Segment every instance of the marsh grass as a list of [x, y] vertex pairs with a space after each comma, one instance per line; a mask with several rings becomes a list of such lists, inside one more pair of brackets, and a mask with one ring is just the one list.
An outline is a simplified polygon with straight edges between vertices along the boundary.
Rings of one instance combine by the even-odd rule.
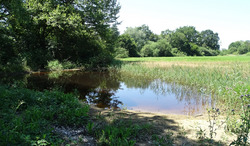
[[120, 72], [134, 77], [141, 77], [151, 79], [160, 79], [164, 81], [177, 83], [194, 87], [198, 89], [202, 92], [205, 92], [216, 96], [218, 101], [220, 101], [216, 103], [224, 106], [224, 108], [238, 109], [240, 108], [239, 104], [234, 104], [239, 102], [238, 96], [242, 94], [248, 94], [250, 90], [250, 82], [249, 78], [250, 74], [250, 61], [246, 63], [244, 59], [244, 62], [229, 62], [225, 61], [217, 62], [212, 61], [210, 62], [201, 61], [191, 62], [186, 61], [168, 62], [128, 62], [130, 63], [125, 62], [120, 68]]

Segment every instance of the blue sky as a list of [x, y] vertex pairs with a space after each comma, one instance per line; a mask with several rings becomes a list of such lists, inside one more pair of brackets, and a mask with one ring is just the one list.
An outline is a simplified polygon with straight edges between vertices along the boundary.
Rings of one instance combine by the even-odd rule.
[[119, 14], [120, 16], [119, 21], [122, 21], [121, 25], [117, 26], [122, 34], [127, 27], [135, 27], [140, 26], [144, 24], [148, 25], [151, 30], [155, 33], [159, 35], [161, 31], [168, 29], [173, 30], [182, 26], [193, 26], [199, 31], [210, 29], [215, 32], [219, 33], [221, 48], [228, 48], [228, 45], [232, 42], [240, 40], [250, 40], [250, 0], [118, 0], [122, 8], [121, 9]]

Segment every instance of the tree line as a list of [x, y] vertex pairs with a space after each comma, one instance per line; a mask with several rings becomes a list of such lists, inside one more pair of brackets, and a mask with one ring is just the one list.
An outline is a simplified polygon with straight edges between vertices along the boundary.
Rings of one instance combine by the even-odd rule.
[[229, 45], [228, 49], [225, 49], [221, 51], [221, 55], [233, 54], [238, 55], [238, 54], [240, 55], [245, 54], [249, 54], [250, 50], [250, 40], [246, 40], [248, 41], [239, 41], [233, 42]]
[[211, 30], [205, 30], [200, 32], [196, 30], [194, 26], [186, 26], [178, 28], [175, 30], [168, 30], [162, 31], [160, 35], [157, 35], [152, 32], [147, 25], [143, 25], [139, 27], [133, 27], [135, 28], [130, 27], [125, 30], [124, 34], [120, 35], [118, 39], [118, 45], [116, 49], [117, 50], [116, 55], [119, 57], [136, 57], [140, 56], [145, 57], [153, 56], [151, 57], [170, 56], [214, 56], [220, 54], [219, 50], [220, 46], [219, 43], [220, 37], [219, 39], [218, 33], [215, 33]]
[[162, 31], [160, 35], [154, 34], [146, 24], [138, 27], [128, 27], [123, 34], [120, 35], [117, 26], [120, 23], [117, 21], [120, 8], [122, 8], [116, 0], [23, 0], [1, 0], [0, 7], [0, 71], [17, 71], [27, 67], [32, 70], [43, 69], [54, 64], [62, 63], [68, 68], [73, 66], [82, 65], [89, 67], [101, 67], [111, 63], [114, 57], [138, 57], [161, 56], [214, 56], [220, 54], [244, 54], [249, 52], [249, 41], [242, 41], [234, 42], [229, 46], [229, 50], [220, 51], [219, 35], [211, 30], [198, 31], [192, 26], [186, 26], [178, 28], [175, 30], [168, 30]]

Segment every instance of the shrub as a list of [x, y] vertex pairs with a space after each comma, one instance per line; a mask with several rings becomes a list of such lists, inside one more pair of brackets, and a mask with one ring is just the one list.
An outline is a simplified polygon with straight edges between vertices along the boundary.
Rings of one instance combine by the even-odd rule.
[[63, 70], [63, 65], [57, 60], [52, 60], [54, 61], [49, 61], [47, 67], [46, 68], [51, 71], [57, 71], [55, 70], [59, 71], [57, 70]]
[[114, 53], [115, 58], [127, 58], [129, 56], [129, 52], [124, 48], [120, 47], [116, 48], [115, 49], [115, 55]]

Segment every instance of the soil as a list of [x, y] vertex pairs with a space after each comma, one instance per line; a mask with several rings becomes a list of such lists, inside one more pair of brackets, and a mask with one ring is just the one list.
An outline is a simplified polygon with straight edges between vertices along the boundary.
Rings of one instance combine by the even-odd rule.
[[[225, 121], [223, 117], [219, 117], [215, 122], [217, 123], [212, 127], [215, 129], [213, 135], [213, 141], [211, 142], [205, 141], [205, 137], [210, 138], [210, 131], [209, 127], [210, 123], [208, 119], [208, 115], [202, 115], [190, 116], [182, 115], [166, 114], [142, 112], [129, 110], [105, 110], [94, 107], [91, 107], [90, 114], [92, 118], [97, 115], [101, 115], [107, 118], [112, 114], [114, 116], [111, 118], [115, 118], [119, 120], [129, 120], [133, 123], [150, 123], [155, 126], [150, 130], [150, 136], [146, 136], [141, 139], [137, 141], [136, 145], [153, 145], [153, 142], [150, 137], [154, 134], [161, 135], [165, 135], [169, 133], [173, 133], [173, 137], [174, 139], [175, 145], [203, 145], [207, 143], [209, 145], [229, 145], [235, 138], [236, 140], [236, 136], [230, 133], [226, 133], [224, 129], [225, 127]], [[204, 131], [198, 135], [196, 134], [200, 131]]]

